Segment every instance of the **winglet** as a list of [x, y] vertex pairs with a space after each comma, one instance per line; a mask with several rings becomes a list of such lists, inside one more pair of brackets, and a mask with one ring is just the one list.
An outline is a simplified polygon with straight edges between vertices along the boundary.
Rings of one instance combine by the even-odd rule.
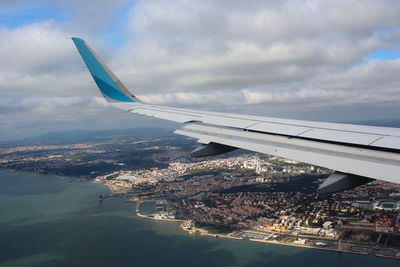
[[129, 92], [129, 90], [125, 86], [111, 71], [104, 63], [88, 45], [83, 39], [75, 37], [71, 37], [80, 54], [96, 84], [102, 93], [105, 98], [110, 102], [142, 102], [137, 98]]

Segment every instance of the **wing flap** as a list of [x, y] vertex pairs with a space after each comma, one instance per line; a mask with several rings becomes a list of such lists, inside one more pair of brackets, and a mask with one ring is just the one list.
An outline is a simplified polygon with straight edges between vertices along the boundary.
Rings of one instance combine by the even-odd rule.
[[370, 145], [374, 146], [400, 150], [400, 139], [399, 137], [389, 136], [385, 136], [387, 137], [383, 137], [377, 140], [373, 143]]
[[333, 142], [337, 142], [353, 144], [363, 145], [367, 146], [382, 137], [381, 135], [376, 135], [364, 133], [354, 132], [343, 131], [323, 129], [314, 128], [309, 131], [303, 133], [298, 136], [302, 137], [320, 140], [328, 140]]
[[261, 122], [253, 125], [245, 129], [256, 131], [270, 133], [286, 135], [297, 136], [303, 133], [311, 130], [313, 128], [307, 127], [293, 125], [289, 125], [280, 123]]

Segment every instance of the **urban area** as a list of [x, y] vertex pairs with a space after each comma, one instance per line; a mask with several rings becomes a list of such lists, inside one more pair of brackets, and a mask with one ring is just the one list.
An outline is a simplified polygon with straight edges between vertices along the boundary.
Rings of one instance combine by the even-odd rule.
[[[144, 141], [137, 135], [124, 134], [98, 137], [83, 141], [65, 141], [60, 144], [53, 141], [46, 140], [39, 144], [37, 140], [16, 144], [0, 145], [0, 168], [29, 172], [45, 173], [71, 176], [104, 184], [110, 188], [112, 193], [108, 196], [99, 196], [99, 201], [106, 201], [110, 197], [120, 197], [132, 199], [137, 203], [136, 208], [138, 215], [148, 219], [172, 221], [179, 221], [183, 230], [190, 234], [210, 235], [214, 238], [233, 238], [275, 244], [380, 256], [400, 259], [400, 185], [377, 181], [359, 187], [355, 189], [327, 195], [319, 195], [316, 190], [321, 183], [332, 171], [294, 161], [246, 151], [235, 151], [222, 156], [198, 159], [191, 158], [188, 152], [196, 146], [192, 140], [166, 133], [162, 136], [151, 137]], [[152, 212], [143, 212], [140, 206], [150, 204], [154, 206]]]

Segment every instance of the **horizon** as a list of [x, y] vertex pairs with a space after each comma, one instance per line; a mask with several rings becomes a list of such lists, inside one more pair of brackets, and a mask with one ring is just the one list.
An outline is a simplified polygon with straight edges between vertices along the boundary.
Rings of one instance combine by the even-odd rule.
[[[94, 134], [98, 133], [117, 132], [121, 132], [132, 131], [136, 129], [160, 129], [164, 130], [169, 131], [177, 136], [181, 136], [172, 132], [179, 128], [178, 123], [167, 122], [164, 124], [152, 125], [121, 128], [97, 129], [84, 129], [84, 128], [68, 130], [60, 130], [45, 132], [35, 135], [20, 138], [8, 139], [0, 139], [0, 145], [4, 145], [8, 143], [16, 142], [21, 141], [28, 141], [34, 139], [41, 138], [45, 136], [61, 134], [62, 135], [68, 134], [85, 133], [90, 133]], [[372, 120], [356, 121], [352, 121], [346, 122], [350, 124], [361, 125], [399, 128], [400, 126], [400, 119], [388, 119], [384, 120]], [[344, 123], [340, 121], [338, 122], [332, 122], [335, 123]], [[165, 122], [162, 120], [156, 119], [161, 122]], [[68, 136], [64, 136], [61, 138], [65, 138]], [[76, 138], [80, 136], [72, 136]]]

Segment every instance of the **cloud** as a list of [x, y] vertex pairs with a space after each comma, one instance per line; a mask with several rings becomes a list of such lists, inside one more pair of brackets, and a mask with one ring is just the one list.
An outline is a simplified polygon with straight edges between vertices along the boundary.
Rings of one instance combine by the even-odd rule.
[[[0, 24], [0, 97], [7, 100], [0, 103], [0, 118], [4, 125], [16, 125], [10, 121], [14, 118], [20, 125], [32, 121], [54, 123], [58, 120], [69, 122], [77, 127], [83, 125], [78, 115], [81, 109], [86, 119], [102, 120], [107, 108], [95, 101], [100, 95], [86, 70], [69, 37], [75, 35], [85, 38], [88, 42], [135, 94], [151, 103], [177, 106], [206, 108], [238, 112], [247, 109], [251, 113], [279, 113], [298, 116], [301, 111], [305, 117], [327, 108], [347, 110], [352, 109], [360, 118], [373, 116], [372, 106], [381, 108], [380, 116], [393, 117], [393, 108], [398, 107], [400, 92], [399, 60], [368, 60], [368, 56], [380, 50], [398, 50], [400, 42], [400, 6], [397, 1], [319, 0], [269, 1], [253, 0], [244, 2], [239, 0], [169, 1], [154, 0], [138, 1], [119, 0], [115, 1], [57, 1], [41, 0], [41, 4], [51, 6], [65, 20], [58, 20], [51, 16], [12, 28]], [[124, 42], [112, 47], [107, 37], [111, 27], [120, 27], [111, 32]], [[5, 6], [22, 5], [28, 1], [6, 1]], [[116, 18], [126, 16], [123, 23], [115, 24]], [[326, 120], [331, 120], [335, 114], [327, 114]], [[113, 122], [107, 121], [102, 124], [110, 126]]]
[[386, 88], [398, 88], [400, 91], [400, 81], [399, 77], [400, 69], [400, 59], [395, 60], [376, 60], [364, 62], [364, 63], [345, 70], [344, 71], [335, 73], [318, 78], [320, 79], [315, 79], [315, 83], [321, 88], [337, 90], [343, 89], [350, 90], [365, 90], [366, 92], [369, 90], [375, 90], [382, 93]]
[[[232, 1], [204, 1], [200, 3], [192, 1], [176, 1], [172, 4], [164, 1], [142, 1], [135, 6], [131, 13], [130, 29], [133, 40], [114, 58], [114, 65], [125, 81], [140, 93], [175, 92], [218, 90], [241, 90], [245, 88], [263, 87], [268, 90], [274, 85], [295, 83], [291, 88], [307, 87], [308, 80], [327, 75], [334, 75], [362, 62], [367, 55], [381, 47], [391, 47], [398, 44], [400, 18], [396, 15], [400, 8], [391, 1], [366, 1], [361, 4], [357, 1], [292, 1], [268, 2], [253, 1], [245, 7], [240, 2]], [[352, 6], [357, 6], [357, 10], [353, 10]]]
[[69, 65], [70, 59], [71, 46], [66, 42], [69, 35], [55, 26], [55, 22], [45, 21], [13, 29], [8, 29], [4, 27], [0, 27], [0, 57], [8, 64], [1, 64], [1, 73], [26, 73], [30, 74], [43, 73], [51, 73]]

